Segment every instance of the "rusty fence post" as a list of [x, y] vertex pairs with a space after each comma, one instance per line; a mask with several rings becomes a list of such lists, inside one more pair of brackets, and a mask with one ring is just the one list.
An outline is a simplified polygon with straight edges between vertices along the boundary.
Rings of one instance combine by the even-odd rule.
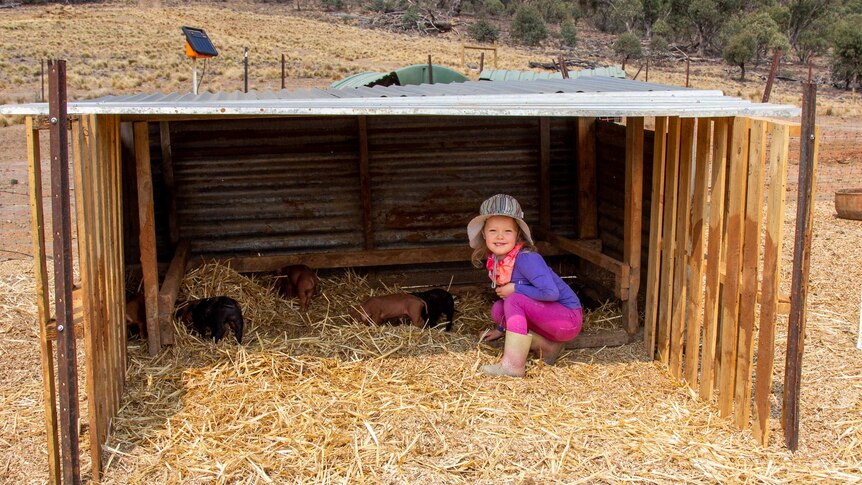
[[797, 207], [791, 279], [791, 306], [788, 325], [787, 345], [782, 420], [786, 446], [794, 452], [798, 446], [799, 422], [799, 409], [802, 361], [804, 346], [806, 311], [812, 230], [812, 220], [811, 215], [814, 192], [814, 174], [816, 85], [811, 83], [805, 83], [803, 89]]
[[281, 56], [281, 90], [285, 89], [285, 56], [283, 53]]
[[73, 288], [71, 236], [71, 218], [67, 120], [66, 65], [65, 60], [49, 60], [49, 104], [53, 248], [55, 287], [55, 304], [57, 336], [57, 361], [59, 385], [63, 482], [67, 484], [80, 484], [79, 442], [78, 427], [79, 414], [76, 345], [74, 332], [72, 292]]
[[780, 49], [775, 52], [772, 62], [769, 74], [762, 98], [762, 103], [767, 103], [769, 100], [774, 80], [777, 74], [780, 59], [782, 52]]

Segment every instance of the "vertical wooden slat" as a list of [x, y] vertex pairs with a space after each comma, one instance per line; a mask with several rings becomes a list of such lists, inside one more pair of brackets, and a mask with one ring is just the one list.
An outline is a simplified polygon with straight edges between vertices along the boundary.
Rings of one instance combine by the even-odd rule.
[[168, 121], [163, 121], [159, 123], [160, 133], [161, 163], [165, 185], [168, 192], [169, 200], [168, 220], [169, 224], [169, 235], [172, 248], [175, 248], [179, 238], [179, 233], [177, 215], [176, 190], [175, 186], [170, 131], [170, 126]]
[[628, 298], [624, 303], [624, 318], [627, 332], [632, 335], [637, 332], [639, 325], [639, 314], [637, 305], [640, 282], [641, 244], [643, 182], [644, 122], [643, 117], [628, 117], [626, 121], [625, 176], [624, 243], [624, 262], [629, 265], [629, 289]]
[[741, 251], [746, 188], [749, 119], [738, 117], [734, 122], [732, 139], [729, 151], [730, 159], [728, 175], [727, 239], [726, 265], [724, 291], [721, 311], [723, 323], [721, 327], [721, 353], [719, 390], [719, 410], [722, 417], [731, 415], [734, 391], [735, 367], [737, 344], [737, 321], [739, 316]]
[[119, 116], [115, 116], [112, 131], [113, 140], [112, 145], [114, 165], [115, 169], [114, 176], [114, 203], [113, 207], [115, 212], [115, 242], [114, 246], [116, 262], [116, 268], [120, 285], [116, 288], [117, 296], [116, 302], [119, 312], [117, 326], [117, 340], [119, 363], [118, 373], [120, 394], [121, 397], [124, 389], [126, 370], [126, 336], [125, 313], [125, 263], [123, 229], [124, 224], [123, 217], [123, 204], [122, 189], [123, 185], [122, 174], [122, 155]]
[[740, 300], [740, 308], [738, 320], [738, 328], [734, 399], [734, 419], [738, 427], [745, 429], [749, 426], [751, 387], [751, 365], [753, 357], [753, 334], [756, 311], [762, 218], [763, 194], [763, 180], [766, 158], [766, 122], [762, 120], [754, 120], [751, 125], [748, 158], [747, 190], [743, 236]]
[[[98, 117], [99, 121], [99, 128], [97, 136], [100, 155], [99, 160], [99, 185], [101, 221], [100, 236], [103, 251], [101, 255], [104, 283], [105, 325], [102, 329], [105, 345], [105, 355], [108, 365], [106, 380], [107, 392], [106, 397], [107, 423], [118, 407], [119, 395], [115, 383], [117, 379], [116, 372], [116, 357], [113, 352], [113, 342], [115, 318], [113, 304], [113, 290], [116, 283], [112, 269], [113, 242], [110, 237], [112, 224], [111, 211], [111, 152], [109, 147], [111, 128], [111, 116], [102, 115]], [[105, 435], [102, 440], [107, 439], [108, 426], [105, 426]]]
[[664, 204], [666, 147], [667, 137], [667, 117], [655, 117], [653, 162], [650, 220], [650, 235], [645, 309], [644, 344], [650, 359], [655, 357], [656, 329], [656, 318], [660, 291], [659, 286], [660, 275], [662, 232], [662, 220]]
[[592, 239], [598, 237], [598, 226], [596, 162], [596, 135], [595, 118], [579, 117], [577, 122], [578, 180], [578, 214], [579, 218], [578, 237], [584, 239]]
[[44, 232], [44, 210], [42, 200], [42, 176], [39, 131], [34, 127], [33, 118], [28, 116], [25, 120], [28, 159], [32, 234], [38, 317], [40, 336], [40, 355], [42, 372], [45, 419], [47, 439], [49, 474], [50, 483], [59, 484], [61, 478], [56, 405], [57, 398], [55, 387], [53, 345], [47, 334], [47, 324], [50, 319], [49, 293]]
[[697, 137], [695, 162], [694, 186], [692, 198], [690, 232], [691, 236], [690, 245], [691, 249], [687, 265], [690, 272], [688, 284], [686, 291], [687, 298], [686, 309], [685, 379], [692, 390], [697, 390], [698, 362], [703, 311], [703, 282], [705, 219], [707, 204], [707, 174], [711, 141], [711, 120], [707, 118], [700, 118], [697, 123]]
[[727, 151], [728, 137], [731, 127], [731, 118], [715, 118], [714, 137], [709, 198], [709, 234], [707, 247], [706, 286], [704, 308], [703, 338], [701, 362], [700, 396], [707, 401], [711, 400], [714, 386], [714, 374], [719, 311], [719, 293], [721, 262], [721, 252], [725, 238], [724, 225], [724, 213], [726, 189]]
[[92, 139], [95, 135], [91, 121], [94, 116], [83, 116], [73, 124], [73, 142], [76, 182], [76, 198], [80, 273], [82, 289], [85, 332], [84, 337], [86, 362], [85, 366], [88, 401], [88, 416], [90, 440], [91, 473], [95, 482], [99, 480], [101, 464], [101, 450], [99, 444], [99, 437], [102, 433], [102, 408], [99, 397], [101, 392], [102, 374], [101, 370], [102, 360], [98, 339], [98, 316], [96, 300], [98, 289], [95, 266], [95, 239], [92, 226], [94, 219], [92, 169], [94, 158], [92, 151]]
[[158, 275], [157, 268], [153, 195], [149, 148], [149, 135], [147, 122], [135, 122], [134, 127], [134, 134], [140, 229], [140, 247], [147, 320], [149, 354], [154, 357], [160, 351], [161, 345], [160, 328], [158, 324]]
[[670, 327], [673, 293], [672, 289], [673, 279], [675, 239], [677, 216], [676, 218], [679, 165], [680, 119], [676, 117], [670, 117], [668, 125], [667, 160], [665, 166], [665, 196], [663, 220], [661, 273], [660, 278], [660, 287], [662, 291], [659, 296], [657, 323], [657, 340], [659, 359], [664, 363], [669, 363], [670, 344]]
[[682, 362], [683, 338], [685, 326], [686, 292], [686, 285], [690, 213], [691, 199], [691, 181], [694, 135], [695, 119], [687, 118], [681, 121], [681, 130], [679, 156], [679, 162], [678, 203], [674, 255], [671, 322], [670, 327], [670, 351], [669, 368], [672, 375], [677, 378], [682, 378]]
[[364, 238], [364, 246], [366, 250], [370, 250], [374, 249], [374, 235], [373, 231], [371, 189], [368, 145], [367, 122], [366, 116], [358, 116], [359, 148], [359, 166], [360, 192], [362, 211], [362, 222]]
[[770, 124], [771, 144], [769, 155], [768, 174], [769, 188], [767, 199], [766, 232], [763, 260], [763, 273], [761, 287], [761, 309], [759, 326], [756, 370], [754, 435], [763, 446], [768, 446], [770, 407], [770, 397], [772, 390], [772, 377], [774, 362], [774, 354], [776, 319], [781, 278], [781, 261], [787, 168], [789, 145], [789, 127], [785, 124]]
[[539, 117], [540, 135], [540, 165], [538, 187], [539, 215], [539, 226], [543, 234], [548, 234], [550, 231], [551, 210], [550, 177], [550, 121], [548, 117]]
[[816, 168], [820, 131], [815, 127], [816, 109], [816, 85], [807, 82], [803, 87], [797, 209], [791, 278], [791, 309], [788, 322], [788, 329], [782, 423], [784, 428], [786, 447], [795, 451], [798, 446], [799, 418], [799, 402], [801, 382], [802, 358], [804, 350], [804, 343], [811, 241], [813, 226], [813, 212], [811, 205], [815, 196]]
[[52, 225], [55, 308], [57, 327], [57, 339], [58, 389], [60, 409], [63, 482], [68, 483], [80, 483], [80, 467], [78, 422], [79, 413], [76, 342], [74, 332], [72, 298], [73, 275], [71, 244], [71, 213], [66, 100], [66, 63], [62, 60], [49, 61], [49, 113], [50, 121]]

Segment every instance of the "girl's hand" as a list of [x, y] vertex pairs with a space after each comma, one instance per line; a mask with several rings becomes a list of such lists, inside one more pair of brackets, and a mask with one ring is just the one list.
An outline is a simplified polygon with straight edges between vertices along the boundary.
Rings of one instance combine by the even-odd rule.
[[501, 331], [496, 328], [489, 330], [483, 331], [480, 335], [480, 343], [485, 343], [490, 342], [496, 340], [500, 338], [505, 334]]
[[511, 282], [503, 286], [496, 287], [496, 293], [500, 298], [504, 299], [515, 292], [515, 284]]

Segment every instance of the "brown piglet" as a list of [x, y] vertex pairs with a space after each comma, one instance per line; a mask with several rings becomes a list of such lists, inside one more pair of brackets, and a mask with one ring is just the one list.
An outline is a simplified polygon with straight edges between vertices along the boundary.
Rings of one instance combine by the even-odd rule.
[[311, 300], [316, 290], [318, 279], [313, 270], [305, 265], [300, 264], [296, 265], [290, 265], [277, 270], [276, 275], [278, 276], [276, 287], [280, 294], [286, 298], [298, 297], [300, 301], [300, 307], [303, 312], [307, 311]]
[[367, 321], [378, 325], [386, 321], [406, 317], [410, 319], [412, 325], [419, 328], [423, 327], [422, 313], [426, 306], [423, 300], [411, 294], [405, 293], [394, 294], [371, 297], [359, 305], [352, 306], [349, 311], [350, 315], [358, 321]]

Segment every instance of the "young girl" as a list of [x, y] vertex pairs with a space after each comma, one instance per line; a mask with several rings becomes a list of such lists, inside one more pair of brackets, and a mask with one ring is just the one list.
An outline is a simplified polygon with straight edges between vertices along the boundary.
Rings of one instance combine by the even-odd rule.
[[468, 236], [471, 247], [475, 249], [472, 259], [475, 267], [480, 267], [484, 264], [492, 281], [492, 286], [501, 300], [494, 303], [490, 313], [497, 327], [483, 333], [482, 341], [491, 341], [505, 335], [503, 355], [499, 364], [482, 366], [482, 372], [493, 375], [524, 376], [527, 357], [530, 350], [537, 352], [548, 365], [555, 362], [565, 343], [578, 335], [582, 325], [582, 311], [580, 302], [573, 290], [554, 273], [535, 249], [529, 228], [523, 218], [523, 212], [517, 200], [507, 194], [498, 194], [484, 201], [480, 209], [480, 215], [472, 219], [468, 225]]

